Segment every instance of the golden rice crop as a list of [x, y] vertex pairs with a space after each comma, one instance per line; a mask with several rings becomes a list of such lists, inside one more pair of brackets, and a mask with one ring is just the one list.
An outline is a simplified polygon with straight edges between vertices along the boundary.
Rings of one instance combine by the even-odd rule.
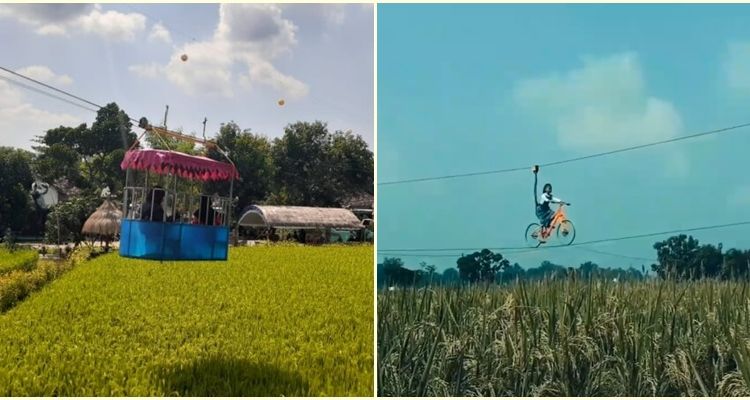
[[616, 283], [608, 282], [577, 282], [570, 280], [521, 283], [508, 287], [486, 286], [449, 288], [433, 287], [382, 292], [378, 297], [378, 393], [387, 396], [458, 396], [465, 395], [520, 396], [750, 396], [750, 301], [747, 282], [737, 283], [709, 281], [683, 283], [667, 282]]
[[0, 364], [0, 395], [110, 396], [177, 395], [203, 396], [316, 395], [372, 395], [373, 366], [373, 251], [371, 246], [355, 247], [258, 247], [231, 249], [228, 262], [165, 262], [132, 260], [109, 254], [81, 264], [0, 317]]

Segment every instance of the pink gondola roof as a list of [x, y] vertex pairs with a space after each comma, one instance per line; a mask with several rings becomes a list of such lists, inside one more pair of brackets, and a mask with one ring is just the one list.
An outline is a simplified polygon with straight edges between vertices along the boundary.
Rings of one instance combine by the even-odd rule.
[[127, 151], [120, 166], [123, 170], [127, 169], [146, 170], [159, 174], [166, 174], [171, 173], [186, 179], [205, 181], [212, 181], [238, 179], [239, 175], [234, 165], [217, 161], [206, 157], [194, 156], [172, 151], [147, 149]]

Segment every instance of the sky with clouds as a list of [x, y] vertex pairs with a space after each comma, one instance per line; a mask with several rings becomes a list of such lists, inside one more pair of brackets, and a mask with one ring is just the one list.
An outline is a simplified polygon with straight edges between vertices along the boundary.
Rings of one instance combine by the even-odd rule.
[[[498, 5], [408, 5], [380, 4], [378, 8], [378, 178], [380, 182], [508, 168], [550, 162], [750, 122], [750, 5]], [[577, 242], [750, 220], [750, 185], [745, 166], [750, 142], [750, 127], [728, 133], [542, 169], [539, 183], [552, 182], [555, 195], [573, 204], [567, 214], [577, 227]], [[409, 248], [470, 248], [523, 246], [525, 226], [534, 221], [533, 174], [529, 171], [378, 187], [378, 251]], [[666, 236], [585, 246], [505, 255], [525, 267], [537, 266], [545, 258], [572, 267], [590, 259], [604, 266], [638, 267], [656, 257], [652, 244]], [[693, 233], [700, 241], [732, 247], [750, 248], [748, 226]], [[455, 267], [456, 251], [428, 252], [426, 256], [401, 256], [407, 266], [416, 267], [423, 260], [440, 268]]]
[[[287, 124], [299, 121], [325, 120], [331, 130], [349, 130], [360, 135], [373, 147], [374, 49], [373, 5], [364, 4], [101, 4], [0, 4], [0, 36], [5, 56], [0, 65], [70, 92], [99, 104], [115, 101], [133, 118], [147, 117], [151, 121], [162, 121], [166, 104], [170, 107], [167, 126], [190, 133], [201, 133], [203, 118], [207, 118], [207, 135], [215, 135], [221, 123], [235, 121], [243, 128], [272, 137], [279, 137]], [[0, 70], [0, 145], [31, 149], [31, 139], [52, 127], [93, 122], [95, 113], [42, 95], [7, 81], [13, 76]]]

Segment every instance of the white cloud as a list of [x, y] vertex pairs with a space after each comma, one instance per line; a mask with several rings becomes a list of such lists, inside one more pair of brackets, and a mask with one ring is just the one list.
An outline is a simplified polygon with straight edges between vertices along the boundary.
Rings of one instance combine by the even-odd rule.
[[172, 43], [171, 34], [161, 23], [156, 23], [158, 24], [154, 24], [148, 38], [151, 41], [161, 41], [168, 44]]
[[81, 119], [71, 115], [62, 113], [56, 113], [37, 108], [25, 101], [22, 92], [4, 80], [0, 80], [0, 133], [0, 146], [9, 146], [30, 149], [33, 144], [31, 140], [36, 136], [43, 135], [46, 130], [61, 125], [74, 126], [82, 123]]
[[582, 67], [560, 74], [525, 80], [516, 85], [514, 96], [518, 103], [527, 110], [546, 121], [555, 129], [560, 144], [563, 148], [579, 151], [589, 151], [606, 150], [676, 137], [682, 129], [681, 117], [673, 105], [668, 101], [648, 95], [638, 58], [634, 53], [623, 53], [601, 58], [584, 58]]
[[728, 50], [724, 65], [724, 70], [727, 82], [730, 88], [737, 90], [746, 91], [750, 92], [750, 42], [733, 42], [728, 45]]
[[[233, 63], [233, 57], [231, 57], [231, 48], [228, 43], [219, 41], [195, 42], [183, 46], [174, 53], [169, 62], [162, 70], [167, 79], [185, 92], [192, 95], [200, 94], [209, 95], [218, 95], [229, 97], [233, 96], [233, 89], [231, 68]], [[188, 56], [187, 61], [182, 61], [180, 57], [184, 54]]]
[[6, 4], [0, 5], [0, 16], [7, 16], [14, 17], [24, 23], [32, 25], [42, 25], [64, 23], [70, 22], [87, 13], [95, 7], [91, 4], [63, 4], [59, 3], [47, 4], [36, 3], [38, 4]]
[[129, 13], [125, 14], [114, 11], [110, 11], [102, 12], [95, 9], [90, 13], [81, 17], [75, 21], [75, 25], [80, 26], [85, 32], [97, 34], [111, 40], [115, 40], [134, 41], [136, 34], [145, 31], [146, 16], [136, 13]]
[[74, 81], [67, 75], [58, 75], [46, 66], [34, 65], [18, 69], [16, 72], [48, 84], [62, 86], [70, 86]]
[[78, 33], [83, 33], [97, 35], [113, 41], [133, 41], [137, 35], [145, 30], [146, 17], [137, 13], [122, 13], [114, 11], [102, 11], [100, 6], [87, 4], [8, 4], [0, 6], [0, 17], [12, 17], [23, 23], [34, 27], [37, 34], [44, 35], [68, 35]]
[[61, 25], [51, 24], [48, 24], [38, 27], [35, 31], [37, 34], [45, 36], [62, 36], [67, 34], [67, 31], [65, 27]]
[[[160, 67], [153, 65], [135, 65], [129, 69], [138, 75], [151, 77], [162, 76], [188, 94], [216, 94], [228, 97], [234, 96], [236, 82], [241, 83], [246, 89], [260, 83], [268, 85], [281, 92], [282, 96], [299, 97], [307, 94], [308, 86], [295, 78], [281, 73], [272, 63], [276, 58], [291, 51], [297, 42], [295, 36], [297, 27], [282, 15], [282, 8], [273, 4], [222, 4], [220, 7], [219, 20], [213, 36], [210, 40], [189, 43], [176, 48], [168, 63]], [[234, 65], [240, 65], [240, 70], [248, 72], [236, 76], [233, 72]], [[189, 58], [185, 61], [180, 60], [183, 54]]]
[[283, 18], [281, 8], [272, 4], [222, 4], [220, 8], [220, 20], [215, 35], [215, 39], [233, 44], [235, 51], [263, 56], [265, 58], [273, 58], [289, 50], [296, 44], [295, 33], [297, 28], [290, 20]]
[[[334, 4], [328, 3], [326, 4], [279, 4], [286, 16], [297, 25], [307, 25], [320, 27], [325, 26], [330, 26], [334, 27], [341, 26], [346, 20], [347, 4]], [[372, 11], [372, 4], [362, 4], [366, 11]]]
[[251, 63], [249, 73], [249, 82], [262, 82], [270, 85], [280, 91], [287, 94], [287, 96], [293, 99], [298, 99], [307, 95], [309, 91], [308, 86], [300, 81], [290, 76], [283, 74], [274, 68], [274, 66], [267, 62], [258, 60], [257, 62]]
[[149, 64], [145, 65], [134, 65], [127, 68], [132, 72], [139, 76], [147, 78], [158, 78], [163, 72], [164, 68], [157, 64]]

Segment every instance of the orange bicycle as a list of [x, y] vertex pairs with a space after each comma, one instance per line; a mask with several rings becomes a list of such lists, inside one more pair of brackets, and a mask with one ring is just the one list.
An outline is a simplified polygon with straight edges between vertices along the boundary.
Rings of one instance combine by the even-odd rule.
[[575, 229], [572, 222], [566, 218], [563, 205], [570, 205], [570, 203], [560, 203], [556, 211], [553, 216], [548, 228], [542, 228], [540, 224], [536, 223], [530, 224], [526, 230], [526, 242], [531, 247], [537, 247], [547, 242], [554, 232], [562, 245], [569, 245], [575, 240]]

